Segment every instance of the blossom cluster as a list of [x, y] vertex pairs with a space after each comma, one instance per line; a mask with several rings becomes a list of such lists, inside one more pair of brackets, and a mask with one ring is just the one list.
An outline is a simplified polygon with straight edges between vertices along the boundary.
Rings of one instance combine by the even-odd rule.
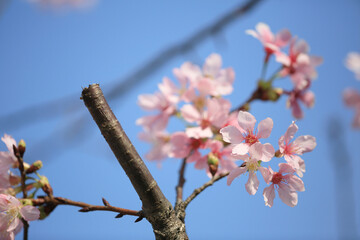
[[[282, 65], [277, 73], [272, 77], [279, 78], [290, 77], [294, 87], [291, 91], [284, 91], [284, 94], [288, 94], [287, 107], [292, 109], [292, 114], [295, 118], [299, 119], [303, 118], [304, 115], [299, 103], [302, 102], [305, 106], [309, 108], [314, 106], [315, 96], [313, 92], [309, 90], [314, 79], [317, 79], [317, 73], [315, 68], [323, 62], [321, 57], [309, 55], [310, 48], [305, 40], [299, 39], [295, 36], [294, 38], [289, 31], [285, 29], [280, 31], [274, 35], [267, 24], [261, 23], [256, 24], [256, 31], [252, 30], [247, 30], [246, 33], [258, 39], [264, 47], [265, 55], [264, 65], [267, 66], [269, 60], [272, 55], [274, 55], [276, 61]], [[288, 45], [288, 53], [281, 51]]]
[[23, 156], [26, 148], [25, 142], [22, 140], [17, 144], [15, 140], [9, 135], [5, 134], [1, 139], [5, 144], [8, 150], [0, 152], [0, 239], [9, 240], [13, 240], [15, 236], [23, 227], [23, 221], [33, 221], [39, 219], [40, 215], [39, 209], [33, 206], [30, 198], [22, 199], [15, 197], [21, 192], [27, 192], [34, 188], [33, 196], [37, 190], [47, 184], [49, 183], [44, 181], [45, 178], [39, 175], [39, 181], [34, 178], [34, 182], [24, 185], [21, 184], [22, 178], [14, 173], [15, 169], [23, 170], [26, 174], [37, 173], [36, 171], [40, 169], [42, 165], [41, 161], [37, 161], [30, 165], [22, 161]]
[[[232, 68], [223, 68], [221, 55], [212, 53], [201, 67], [190, 62], [186, 62], [173, 70], [176, 82], [165, 76], [158, 86], [159, 90], [153, 94], [143, 94], [138, 97], [138, 103], [144, 110], [156, 113], [139, 118], [136, 123], [144, 128], [139, 135], [140, 139], [150, 143], [152, 147], [145, 157], [149, 160], [159, 162], [167, 158], [180, 158], [189, 163], [193, 163], [196, 169], [204, 170], [210, 178], [223, 174], [229, 174], [227, 181], [229, 185], [238, 176], [248, 173], [249, 179], [245, 186], [247, 192], [252, 195], [258, 191], [259, 183], [256, 173], [260, 171], [266, 183], [271, 184], [263, 193], [266, 205], [272, 207], [275, 194], [274, 190], [278, 189], [281, 200], [289, 206], [295, 206], [297, 202], [297, 191], [304, 191], [304, 185], [301, 179], [305, 170], [305, 164], [301, 155], [314, 149], [316, 145], [316, 141], [314, 137], [308, 135], [299, 137], [293, 141], [292, 140], [298, 128], [294, 121], [285, 133], [279, 140], [279, 148], [276, 152], [270, 143], [260, 143], [260, 139], [265, 139], [270, 136], [273, 126], [273, 121], [270, 117], [261, 121], [255, 130], [256, 118], [242, 107], [231, 110], [231, 104], [225, 97], [232, 93], [235, 74]], [[284, 30], [274, 35], [266, 24], [260, 23], [256, 27], [256, 31], [248, 30], [247, 33], [259, 39], [264, 46], [265, 56], [264, 66], [266, 67], [271, 56], [275, 55], [276, 59], [281, 65], [280, 70], [267, 81], [260, 79], [257, 89], [254, 94], [254, 99], [269, 100], [275, 101], [283, 94], [287, 94], [289, 98], [288, 103], [292, 110], [294, 117], [299, 118], [303, 116], [298, 101], [302, 101], [306, 106], [312, 106], [314, 102], [314, 95], [309, 89], [312, 81], [316, 76], [315, 67], [321, 63], [321, 58], [308, 55], [309, 48], [305, 41], [292, 37], [289, 31]], [[277, 90], [271, 86], [275, 79], [289, 76], [294, 86], [293, 91]], [[179, 119], [186, 125], [184, 130], [171, 133], [166, 132], [171, 117]], [[271, 161], [274, 156], [284, 158], [287, 163], [279, 163], [279, 172], [274, 172], [270, 167], [266, 168], [261, 165]], [[289, 44], [289, 55], [281, 50]], [[235, 163], [239, 160], [244, 161], [239, 165]]]

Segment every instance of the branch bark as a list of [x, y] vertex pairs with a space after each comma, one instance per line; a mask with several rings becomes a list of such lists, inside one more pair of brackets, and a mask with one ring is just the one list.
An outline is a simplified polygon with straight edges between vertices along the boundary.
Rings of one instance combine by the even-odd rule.
[[88, 88], [84, 88], [82, 92], [82, 98], [85, 104], [99, 128], [102, 134], [109, 145], [121, 166], [124, 170], [131, 182], [142, 202], [142, 207], [145, 218], [152, 224], [156, 239], [188, 239], [185, 230], [185, 225], [176, 215], [171, 203], [165, 197], [154, 179], [141, 158], [125, 133], [109, 106], [98, 84], [91, 84]]

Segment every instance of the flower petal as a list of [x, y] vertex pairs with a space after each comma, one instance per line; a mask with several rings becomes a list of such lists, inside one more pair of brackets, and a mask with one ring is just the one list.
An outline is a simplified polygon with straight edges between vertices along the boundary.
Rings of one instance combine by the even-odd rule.
[[244, 139], [244, 138], [239, 130], [234, 126], [228, 126], [221, 129], [220, 130], [220, 134], [221, 132], [224, 141], [230, 143], [237, 144], [241, 143]]
[[250, 131], [252, 132], [254, 129], [254, 128], [256, 121], [255, 117], [250, 113], [248, 112], [243, 111], [239, 111], [238, 117], [238, 121], [240, 128], [247, 132]]
[[244, 167], [240, 167], [236, 168], [230, 172], [227, 178], [227, 185], [231, 185], [232, 181], [237, 177], [242, 174], [246, 172], [248, 170]]
[[24, 206], [20, 209], [20, 213], [23, 218], [27, 221], [33, 221], [39, 219], [40, 213], [40, 212], [37, 208], [33, 206], [27, 205], [28, 206]]
[[294, 142], [292, 143], [300, 148], [298, 153], [301, 154], [312, 151], [316, 146], [316, 138], [312, 136], [308, 135], [298, 137]]
[[235, 155], [244, 155], [248, 153], [249, 151], [249, 145], [245, 143], [241, 143], [236, 145], [235, 145], [233, 149], [232, 148], [232, 153]]
[[249, 177], [247, 183], [245, 185], [246, 190], [250, 195], [254, 195], [257, 191], [259, 186], [259, 181], [256, 175], [256, 172], [250, 171], [249, 172]]
[[265, 200], [265, 205], [271, 207], [273, 206], [273, 202], [275, 197], [275, 191], [274, 184], [271, 184], [271, 185], [265, 188], [263, 192], [264, 202]]
[[298, 177], [294, 175], [289, 174], [285, 176], [286, 180], [287, 180], [288, 184], [293, 191], [305, 191], [305, 189], [303, 181]]
[[273, 120], [271, 118], [267, 118], [263, 120], [258, 124], [258, 135], [257, 133], [258, 138], [268, 138], [270, 136], [273, 126]]
[[287, 185], [283, 183], [279, 183], [278, 185], [279, 185], [278, 191], [280, 199], [287, 205], [291, 207], [293, 207], [297, 205], [298, 201], [298, 196], [296, 192], [292, 191], [290, 187]]

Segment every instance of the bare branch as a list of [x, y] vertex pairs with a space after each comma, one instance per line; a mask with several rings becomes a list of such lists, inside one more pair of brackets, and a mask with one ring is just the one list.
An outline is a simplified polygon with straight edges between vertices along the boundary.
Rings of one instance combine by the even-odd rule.
[[115, 207], [109, 204], [106, 206], [101, 206], [88, 204], [83, 202], [79, 202], [64, 198], [60, 197], [52, 197], [44, 196], [46, 197], [36, 199], [32, 199], [32, 202], [34, 206], [40, 206], [46, 204], [51, 204], [55, 206], [60, 205], [65, 205], [81, 207], [82, 208], [78, 211], [80, 212], [101, 211], [108, 211], [115, 212], [119, 213], [123, 215], [140, 216], [142, 216], [142, 211], [138, 211]]
[[186, 158], [184, 158], [182, 162], [181, 167], [179, 171], [179, 176], [178, 185], [176, 187], [176, 201], [175, 208], [183, 199], [183, 187], [185, 183], [186, 179], [185, 181], [184, 175], [186, 166]]
[[229, 173], [223, 173], [225, 174], [221, 174], [217, 176], [216, 176], [200, 187], [194, 190], [192, 194], [183, 202], [184, 206], [184, 209], [186, 209], [186, 208], [191, 201], [208, 187], [212, 185], [216, 182], [229, 175]]

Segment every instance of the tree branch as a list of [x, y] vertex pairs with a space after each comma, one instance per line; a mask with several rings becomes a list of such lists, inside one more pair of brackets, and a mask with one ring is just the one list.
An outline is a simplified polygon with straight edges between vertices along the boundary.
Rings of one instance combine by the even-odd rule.
[[216, 176], [200, 187], [194, 190], [193, 192], [183, 203], [184, 210], [185, 210], [189, 203], [198, 195], [202, 192], [208, 187], [212, 185], [216, 182], [229, 175], [229, 173], [224, 173], [217, 176]]
[[109, 211], [119, 213], [123, 215], [140, 216], [138, 217], [142, 216], [142, 211], [138, 211], [115, 207], [107, 203], [106, 205], [102, 206], [88, 204], [83, 202], [79, 202], [64, 198], [60, 197], [52, 197], [44, 196], [46, 197], [35, 199], [31, 199], [34, 206], [40, 206], [46, 204], [52, 204], [56, 206], [59, 205], [67, 205], [81, 207], [80, 212], [101, 211]]
[[134, 147], [128, 138], [106, 101], [98, 84], [94, 84], [82, 90], [82, 98], [85, 104], [99, 128], [103, 136], [109, 145], [121, 166], [127, 175], [140, 198], [142, 202], [142, 207], [144, 215], [148, 221], [152, 224], [156, 239], [188, 239], [185, 230], [185, 226], [175, 214], [172, 206], [163, 194], [159, 187]]
[[185, 181], [184, 175], [186, 167], [186, 158], [184, 158], [182, 162], [181, 167], [179, 171], [179, 176], [178, 185], [176, 187], [176, 200], [175, 209], [183, 199], [183, 187], [185, 183], [186, 179]]

